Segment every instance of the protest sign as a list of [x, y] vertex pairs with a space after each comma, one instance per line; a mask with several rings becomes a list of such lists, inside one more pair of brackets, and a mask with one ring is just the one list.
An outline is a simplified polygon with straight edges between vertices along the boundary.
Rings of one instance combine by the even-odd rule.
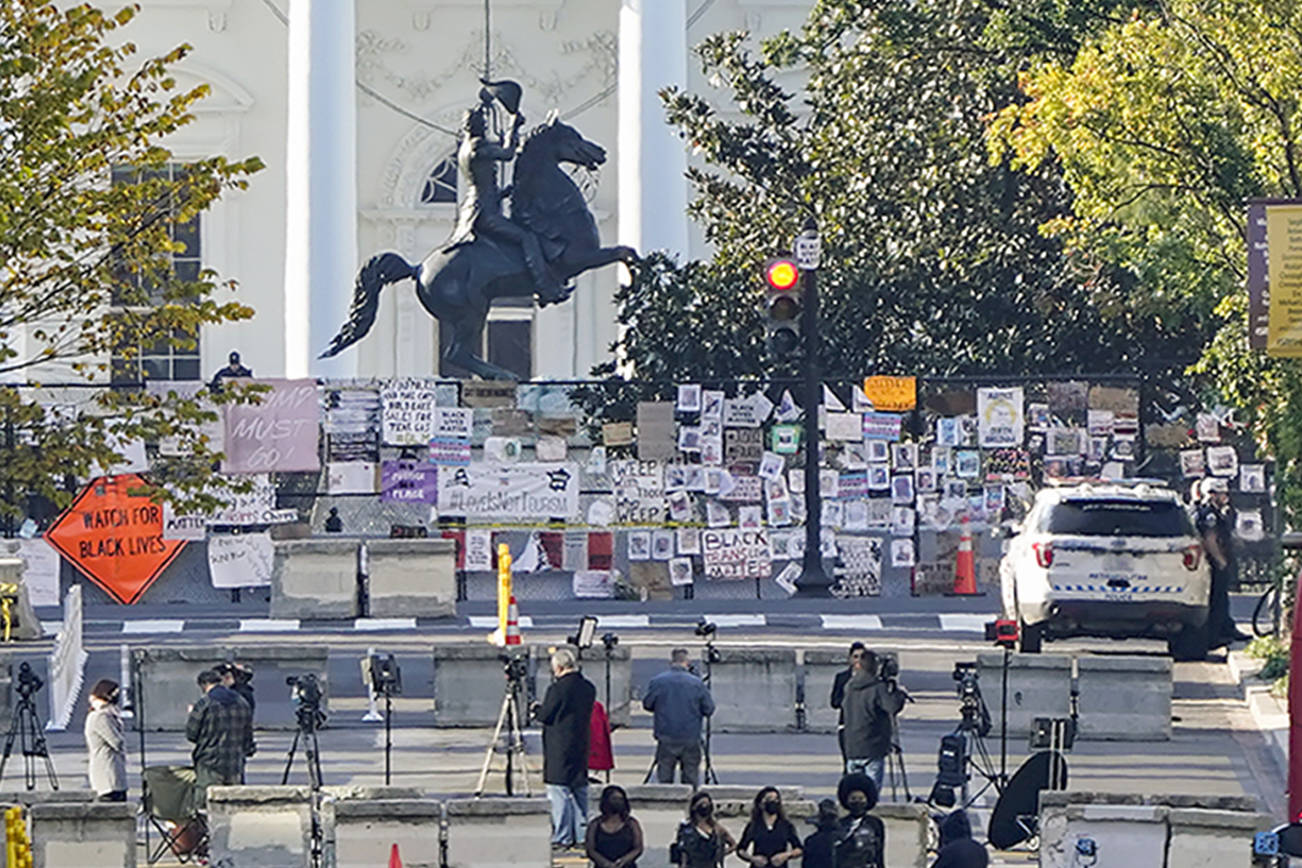
[[433, 430], [436, 396], [433, 385], [417, 379], [388, 380], [380, 391], [382, 440], [385, 444], [402, 446], [425, 444]]
[[767, 533], [764, 529], [720, 528], [708, 528], [701, 531], [702, 555], [706, 577], [724, 579], [765, 578], [771, 574], [771, 551]]
[[224, 407], [225, 457], [222, 470], [228, 473], [303, 472], [320, 470], [318, 445], [320, 410], [316, 381], [311, 379], [287, 380], [258, 380], [258, 386], [268, 387], [259, 404], [232, 404]]
[[468, 519], [535, 520], [554, 518], [577, 518], [579, 511], [579, 469], [576, 463], [522, 463], [513, 464], [473, 463], [468, 467], [440, 469], [437, 482], [437, 507], [440, 515], [464, 516]]
[[214, 588], [237, 588], [270, 585], [275, 548], [268, 533], [247, 534], [222, 534], [209, 537], [207, 549], [210, 574]]
[[437, 468], [420, 462], [397, 460], [385, 460], [381, 466], [381, 486], [380, 501], [435, 504], [437, 500]]
[[977, 393], [979, 445], [984, 448], [1016, 447], [1021, 445], [1024, 437], [1024, 410], [1023, 389], [1019, 387], [1007, 388], [980, 388]]

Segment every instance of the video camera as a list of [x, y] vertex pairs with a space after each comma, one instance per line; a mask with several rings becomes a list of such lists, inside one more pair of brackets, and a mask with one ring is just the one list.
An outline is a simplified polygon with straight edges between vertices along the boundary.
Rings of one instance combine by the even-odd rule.
[[526, 658], [522, 657], [517, 657], [505, 654], [498, 654], [498, 660], [503, 663], [504, 672], [507, 679], [511, 681], [523, 683], [528, 677], [528, 662]]
[[897, 679], [900, 673], [900, 669], [898, 659], [884, 655], [879, 657], [878, 666], [878, 674], [880, 679], [885, 680], [892, 680]]
[[707, 621], [703, 616], [695, 626], [694, 632], [696, 636], [707, 639], [707, 641], [712, 641], [713, 637], [717, 630], [717, 624]]
[[245, 685], [250, 684], [254, 676], [254, 670], [248, 665], [232, 661], [219, 663], [215, 668], [218, 673], [223, 675], [230, 674], [233, 678], [236, 685]]
[[402, 695], [401, 670], [393, 654], [382, 655], [372, 654], [367, 661], [367, 668], [371, 687], [377, 695], [388, 696]]
[[971, 697], [980, 698], [979, 675], [976, 663], [956, 662], [951, 678], [956, 682], [956, 691], [959, 698], [965, 700]]
[[35, 672], [27, 662], [22, 662], [19, 667], [17, 688], [21, 697], [25, 699], [40, 690], [45, 683]]
[[309, 673], [301, 676], [288, 676], [285, 683], [290, 687], [290, 697], [295, 706], [295, 712], [300, 729], [313, 730], [324, 724], [327, 715], [320, 709], [323, 693], [320, 682], [314, 674]]

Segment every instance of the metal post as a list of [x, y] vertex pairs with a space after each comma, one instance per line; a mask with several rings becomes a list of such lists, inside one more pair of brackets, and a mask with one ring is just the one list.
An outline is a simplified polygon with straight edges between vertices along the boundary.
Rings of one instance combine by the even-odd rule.
[[[819, 408], [822, 396], [821, 374], [819, 361], [820, 345], [817, 275], [818, 267], [818, 230], [816, 220], [810, 215], [795, 243], [797, 263], [801, 270], [803, 285], [802, 333], [804, 346], [803, 369], [804, 442], [805, 454], [804, 473], [806, 513], [805, 518], [806, 538], [801, 575], [795, 580], [797, 597], [826, 597], [830, 595], [831, 581], [823, 569], [821, 547], [821, 495], [819, 479]], [[812, 244], [812, 258], [803, 252], [802, 247]]]

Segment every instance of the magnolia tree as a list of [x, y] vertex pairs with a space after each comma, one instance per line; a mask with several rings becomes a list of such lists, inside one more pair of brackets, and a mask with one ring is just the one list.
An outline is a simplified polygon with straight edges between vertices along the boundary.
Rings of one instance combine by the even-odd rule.
[[[83, 5], [64, 10], [41, 0], [11, 0], [0, 5], [0, 285], [0, 374], [9, 385], [0, 386], [0, 509], [7, 520], [23, 515], [41, 502], [66, 504], [79, 481], [113, 470], [125, 456], [124, 443], [171, 441], [173, 458], [154, 462], [151, 489], [187, 509], [213, 507], [226, 483], [213, 471], [219, 456], [202, 427], [216, 420], [216, 403], [255, 399], [253, 387], [223, 389], [214, 396], [150, 392], [120, 373], [137, 365], [142, 351], [194, 350], [202, 326], [250, 318], [253, 310], [238, 302], [218, 299], [219, 277], [209, 270], [177, 268], [188, 247], [184, 228], [227, 191], [242, 189], [261, 164], [256, 158], [234, 161], [218, 156], [178, 164], [167, 146], [167, 137], [193, 120], [192, 107], [205, 96], [205, 87], [182, 91], [168, 70], [189, 50], [184, 45], [163, 56], [144, 59], [117, 32], [134, 18], [134, 7], [111, 14]], [[87, 400], [55, 407], [41, 383], [54, 370], [61, 381], [119, 385], [80, 391]]]

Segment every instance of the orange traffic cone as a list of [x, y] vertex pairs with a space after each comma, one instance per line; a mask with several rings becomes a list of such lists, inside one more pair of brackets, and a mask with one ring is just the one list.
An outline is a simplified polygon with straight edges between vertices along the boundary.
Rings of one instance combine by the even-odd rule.
[[398, 845], [395, 842], [392, 846], [391, 852], [388, 864], [388, 868], [403, 868], [402, 860], [400, 858]]
[[965, 515], [962, 520], [959, 546], [956, 558], [954, 586], [952, 593], [956, 595], [975, 595], [979, 593], [977, 588], [975, 576], [975, 563], [972, 545], [973, 538], [968, 523], [968, 519]]
[[513, 593], [509, 600], [506, 635], [505, 636], [505, 645], [522, 645], [522, 638], [520, 632], [518, 620], [518, 607]]

